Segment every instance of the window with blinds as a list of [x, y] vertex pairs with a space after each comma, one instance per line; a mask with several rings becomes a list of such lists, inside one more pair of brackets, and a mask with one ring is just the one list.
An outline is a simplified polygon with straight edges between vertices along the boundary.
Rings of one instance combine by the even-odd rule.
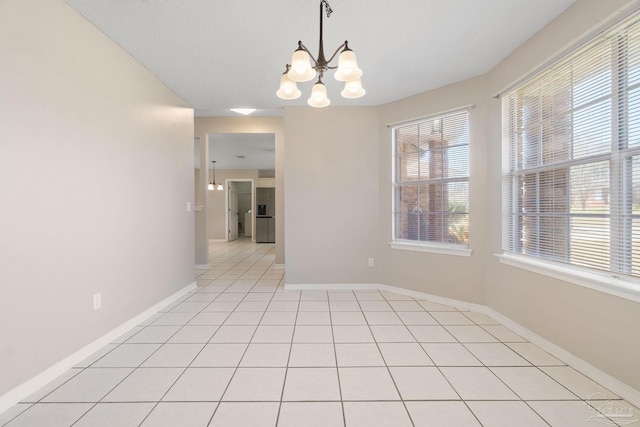
[[398, 126], [393, 129], [394, 175], [393, 187], [394, 193], [393, 219], [394, 241], [412, 243], [429, 242], [453, 244], [468, 246], [469, 232], [468, 183], [469, 170], [468, 166], [469, 146], [468, 114], [466, 110], [444, 115], [427, 118], [419, 122]]
[[630, 277], [640, 278], [640, 22], [636, 19], [574, 53], [503, 96], [505, 156], [504, 185], [503, 251], [540, 258]]

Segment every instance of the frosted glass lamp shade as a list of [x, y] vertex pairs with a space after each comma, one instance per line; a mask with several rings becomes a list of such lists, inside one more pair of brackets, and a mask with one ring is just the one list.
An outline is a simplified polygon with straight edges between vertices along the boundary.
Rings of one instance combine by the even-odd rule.
[[209, 183], [207, 188], [209, 189], [207, 190], [214, 190], [214, 186], [213, 183]]
[[316, 75], [316, 71], [311, 66], [311, 60], [309, 55], [304, 49], [298, 49], [292, 54], [291, 67], [287, 74], [289, 79], [295, 82], [305, 82], [313, 79]]
[[297, 83], [289, 79], [287, 74], [283, 74], [281, 78], [279, 90], [276, 93], [279, 98], [287, 100], [296, 99], [301, 96], [301, 91], [297, 87]]
[[345, 98], [352, 99], [362, 97], [367, 92], [363, 89], [360, 78], [355, 80], [345, 82], [345, 86], [341, 94]]
[[319, 82], [313, 86], [311, 95], [308, 101], [308, 105], [318, 108], [325, 107], [330, 105], [330, 101], [327, 96], [326, 89], [323, 83]]
[[346, 49], [340, 54], [339, 59], [338, 68], [334, 76], [336, 80], [345, 82], [355, 80], [362, 76], [362, 70], [358, 66], [356, 57], [355, 53], [351, 50]]
[[218, 184], [216, 188], [216, 190], [223, 190], [223, 186], [220, 184]]

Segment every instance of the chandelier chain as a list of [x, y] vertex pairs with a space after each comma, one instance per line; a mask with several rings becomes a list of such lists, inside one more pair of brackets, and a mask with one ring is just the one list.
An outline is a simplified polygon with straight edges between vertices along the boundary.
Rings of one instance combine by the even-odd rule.
[[321, 0], [325, 7], [325, 11], [328, 19], [333, 12], [333, 11], [330, 6], [327, 0]]

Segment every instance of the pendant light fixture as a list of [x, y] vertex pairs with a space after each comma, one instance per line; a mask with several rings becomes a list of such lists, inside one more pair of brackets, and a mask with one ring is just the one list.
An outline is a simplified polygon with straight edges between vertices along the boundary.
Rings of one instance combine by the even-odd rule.
[[[329, 60], [325, 58], [323, 42], [323, 5], [328, 19], [333, 12], [327, 0], [320, 0], [320, 27], [319, 50], [317, 58], [313, 57], [311, 53], [301, 41], [298, 42], [298, 47], [292, 55], [291, 64], [287, 64], [280, 81], [280, 88], [276, 93], [278, 97], [285, 100], [296, 99], [301, 96], [301, 92], [297, 87], [297, 83], [311, 80], [318, 76], [317, 80], [312, 89], [311, 95], [307, 102], [311, 107], [327, 107], [331, 102], [327, 95], [326, 88], [322, 80], [324, 73], [330, 70], [337, 69], [334, 75], [335, 79], [345, 83], [344, 90], [340, 93], [343, 97], [351, 99], [363, 96], [367, 92], [363, 89], [361, 81], [362, 71], [358, 66], [355, 54], [348, 46], [348, 40], [339, 46]], [[337, 66], [329, 66], [339, 51], [341, 51]]]
[[216, 161], [212, 161], [213, 165], [213, 181], [208, 184], [208, 190], [223, 190], [223, 187], [221, 183], [217, 184], [215, 182], [215, 167]]

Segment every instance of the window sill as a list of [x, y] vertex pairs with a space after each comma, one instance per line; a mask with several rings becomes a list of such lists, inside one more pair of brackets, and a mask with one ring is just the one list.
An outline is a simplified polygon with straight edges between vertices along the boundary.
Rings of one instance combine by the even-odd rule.
[[620, 277], [616, 277], [608, 274], [593, 272], [574, 267], [557, 264], [552, 262], [514, 254], [505, 253], [496, 255], [501, 263], [533, 272], [605, 293], [636, 302], [640, 302], [640, 285], [627, 279]]
[[396, 241], [388, 243], [392, 249], [432, 253], [459, 256], [471, 256], [472, 252], [470, 248], [458, 245], [427, 243], [425, 242], [417, 243], [402, 241]]

